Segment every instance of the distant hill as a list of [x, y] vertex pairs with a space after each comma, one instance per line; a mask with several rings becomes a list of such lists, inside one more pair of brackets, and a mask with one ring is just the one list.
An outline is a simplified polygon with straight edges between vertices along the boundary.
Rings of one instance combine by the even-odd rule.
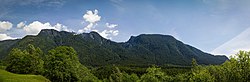
[[203, 52], [196, 48], [189, 45], [183, 43], [177, 40], [173, 37], [169, 35], [151, 34], [142, 34], [138, 36], [133, 36], [126, 42], [119, 43], [103, 38], [99, 34], [95, 32], [76, 34], [72, 32], [58, 31], [51, 29], [44, 29], [36, 36], [32, 36], [28, 35], [21, 39], [13, 40], [0, 41], [0, 58], [3, 59], [9, 52], [13, 48], [21, 48], [21, 49], [25, 48], [28, 44], [32, 44], [36, 46], [41, 48], [43, 51], [47, 51], [58, 46], [70, 46], [74, 48], [77, 52], [79, 56], [80, 62], [85, 65], [94, 66], [99, 66], [111, 64], [126, 65], [150, 65], [154, 64], [159, 65], [165, 65], [169, 64], [176, 65], [183, 65], [187, 66], [191, 64], [192, 58], [195, 58], [199, 64], [206, 64], [204, 65], [213, 64], [221, 64], [229, 59], [225, 56], [218, 56]]

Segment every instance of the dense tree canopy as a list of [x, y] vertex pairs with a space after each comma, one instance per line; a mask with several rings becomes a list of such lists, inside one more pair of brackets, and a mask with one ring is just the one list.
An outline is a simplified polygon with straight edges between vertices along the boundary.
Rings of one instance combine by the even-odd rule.
[[41, 48], [36, 48], [32, 45], [28, 45], [27, 49], [23, 50], [23, 51], [19, 49], [15, 48], [10, 52], [8, 57], [6, 59], [7, 64], [8, 62], [7, 66], [6, 70], [7, 70], [14, 73], [27, 74], [41, 74], [43, 71], [43, 66], [44, 62], [41, 58], [40, 56], [43, 54], [41, 50], [39, 49]]
[[88, 69], [80, 63], [77, 55], [75, 50], [71, 47], [61, 46], [59, 47], [58, 47], [49, 51], [48, 55], [45, 56], [46, 60], [44, 68], [45, 69], [45, 73], [44, 75], [52, 81], [69, 82], [69, 81], [74, 82], [74, 81], [91, 80], [95, 80], [96, 78], [91, 74], [90, 73]]
[[82, 82], [246, 82], [250, 81], [250, 52], [245, 51], [241, 51], [227, 61], [221, 65], [198, 65], [195, 59], [192, 60], [192, 66], [188, 67], [180, 67], [170, 68], [162, 66], [153, 66], [147, 68], [143, 66], [121, 66], [111, 65], [103, 67], [90, 67], [89, 66], [90, 70], [79, 62], [78, 56], [75, 50], [71, 47], [63, 46], [57, 47], [48, 51], [45, 55], [40, 49], [35, 47], [32, 45], [28, 45], [26, 49], [22, 50], [17, 48], [12, 49], [8, 56], [8, 57], [3, 61], [7, 63], [0, 65], [6, 65], [6, 70], [14, 73], [25, 74], [39, 74], [44, 76], [49, 79], [53, 82], [73, 82], [77, 81]]
[[121, 72], [119, 68], [117, 66], [116, 68], [116, 72], [114, 69], [114, 74], [111, 74], [109, 78], [109, 81], [112, 82], [135, 82], [139, 80], [139, 78], [136, 74], [132, 74], [130, 75], [125, 72]]
[[145, 71], [147, 71], [147, 73], [141, 76], [141, 81], [144, 82], [163, 82], [172, 81], [173, 79], [169, 76], [164, 74], [166, 73], [162, 72], [160, 68], [157, 68], [153, 66], [152, 68], [149, 68]]

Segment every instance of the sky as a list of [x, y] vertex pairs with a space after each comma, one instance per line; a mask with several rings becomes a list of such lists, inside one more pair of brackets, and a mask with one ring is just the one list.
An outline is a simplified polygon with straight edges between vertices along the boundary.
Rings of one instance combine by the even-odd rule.
[[203, 51], [217, 55], [225, 55], [229, 56], [236, 53], [240, 50], [250, 50], [250, 28], [250, 0], [0, 0], [0, 40], [14, 39], [23, 37], [26, 35], [37, 35], [41, 29], [54, 29], [60, 31], [66, 31], [80, 33], [87, 33], [91, 31], [95, 31], [106, 38], [118, 42], [125, 42], [132, 36], [136, 36], [140, 34], [157, 34], [172, 35], [177, 39], [185, 43], [195, 47]]

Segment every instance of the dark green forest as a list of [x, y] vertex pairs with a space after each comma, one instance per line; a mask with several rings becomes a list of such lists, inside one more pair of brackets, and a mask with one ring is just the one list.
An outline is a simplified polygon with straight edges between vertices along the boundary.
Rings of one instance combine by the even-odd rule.
[[191, 66], [167, 65], [149, 65], [151, 66], [143, 65], [119, 65], [113, 64], [102, 66], [94, 66], [84, 65], [80, 63], [77, 52], [72, 47], [64, 46], [60, 46], [50, 50], [45, 51], [49, 53], [44, 53], [40, 48], [32, 45], [28, 45], [26, 49], [13, 48], [10, 52], [7, 57], [0, 61], [1, 68], [10, 72], [18, 74], [28, 74], [41, 75], [53, 82], [77, 82], [75, 81], [82, 82], [246, 82], [250, 81], [250, 52], [244, 51], [239, 51], [234, 58], [232, 57], [221, 65], [201, 65], [197, 64], [197, 61], [193, 58], [192, 63], [191, 61]]
[[102, 37], [102, 36], [95, 32], [76, 34], [70, 32], [53, 30], [54, 29], [43, 29], [39, 34], [34, 36], [28, 35], [21, 39], [10, 40], [0, 41], [0, 59], [5, 58], [13, 48], [25, 49], [27, 48], [27, 44], [31, 44], [35, 46], [40, 48], [45, 54], [48, 54], [48, 51], [57, 47], [62, 46], [69, 46], [75, 49], [79, 58], [79, 62], [87, 66], [93, 66], [97, 67], [115, 64], [124, 66], [139, 65], [143, 66], [154, 65], [162, 66], [168, 64], [172, 65], [189, 66], [191, 65], [192, 58], [195, 58], [198, 64], [210, 65], [208, 64], [216, 65], [224, 63], [228, 58], [223, 55], [215, 55], [204, 52], [196, 48], [182, 42], [176, 39], [172, 35], [150, 34], [143, 34], [136, 36], [132, 36], [128, 41], [124, 42], [116, 42]]

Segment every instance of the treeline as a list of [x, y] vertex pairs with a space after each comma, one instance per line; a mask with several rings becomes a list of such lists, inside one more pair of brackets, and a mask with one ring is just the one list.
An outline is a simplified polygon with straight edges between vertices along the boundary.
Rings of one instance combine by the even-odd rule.
[[42, 75], [44, 76], [53, 82], [69, 82], [80, 81], [84, 82], [89, 81], [93, 81], [98, 80], [91, 72], [90, 74], [90, 70], [80, 63], [76, 51], [71, 47], [61, 46], [54, 49], [49, 50], [47, 54], [46, 55], [42, 52], [40, 48], [37, 48], [32, 45], [28, 45], [28, 46], [25, 50], [21, 50], [16, 48], [12, 49], [12, 50], [4, 61], [5, 63], [6, 61], [6, 70], [13, 73], [24, 74], [31, 74]]
[[81, 64], [79, 60], [78, 56], [76, 52], [72, 47], [62, 46], [49, 50], [46, 54], [39, 48], [32, 45], [28, 45], [28, 47], [23, 50], [15, 48], [11, 51], [7, 57], [2, 61], [0, 65], [7, 66], [5, 67], [1, 66], [1, 68], [13, 73], [24, 74], [29, 74], [42, 75], [47, 78], [54, 82], [77, 82], [75, 81], [82, 82], [246, 82], [250, 81], [250, 52], [241, 51], [234, 57], [232, 57], [227, 61], [221, 65], [216, 65], [202, 66], [197, 64], [195, 59], [193, 59], [191, 67], [181, 67], [171, 68], [165, 67], [153, 66], [147, 68], [143, 68], [131, 66], [117, 66], [113, 65], [100, 67], [87, 67]]

